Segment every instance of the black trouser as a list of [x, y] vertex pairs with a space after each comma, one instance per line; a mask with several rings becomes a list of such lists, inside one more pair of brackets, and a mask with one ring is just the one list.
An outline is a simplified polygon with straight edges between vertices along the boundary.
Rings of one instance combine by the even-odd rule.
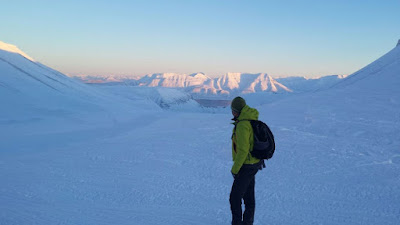
[[[230, 202], [232, 214], [232, 225], [237, 225], [241, 224], [248, 225], [252, 225], [254, 220], [255, 206], [255, 196], [254, 192], [255, 184], [255, 175], [258, 171], [261, 166], [257, 164], [253, 165], [248, 165], [244, 164], [241, 168], [233, 183], [230, 195]], [[245, 207], [245, 211], [243, 215], [243, 221], [242, 218], [242, 198], [244, 201]]]

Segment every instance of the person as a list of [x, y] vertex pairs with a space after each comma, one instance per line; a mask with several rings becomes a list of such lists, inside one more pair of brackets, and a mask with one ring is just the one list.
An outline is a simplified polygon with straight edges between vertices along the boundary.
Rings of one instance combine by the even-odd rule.
[[[231, 101], [231, 107], [234, 123], [233, 122], [234, 127], [232, 137], [232, 149], [233, 165], [231, 171], [234, 179], [230, 195], [230, 203], [232, 215], [232, 225], [252, 225], [254, 220], [255, 206], [255, 176], [259, 169], [261, 161], [250, 154], [250, 152], [253, 148], [254, 140], [252, 127], [249, 120], [258, 120], [259, 112], [255, 109], [248, 106], [243, 98], [237, 97]], [[244, 214], [242, 216], [242, 199], [244, 200], [245, 208]]]

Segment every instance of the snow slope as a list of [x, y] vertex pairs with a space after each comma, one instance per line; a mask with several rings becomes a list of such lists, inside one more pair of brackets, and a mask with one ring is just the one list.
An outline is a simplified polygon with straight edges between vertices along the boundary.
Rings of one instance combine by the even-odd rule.
[[[138, 111], [124, 116], [129, 118], [123, 123], [119, 122], [106, 126], [106, 120], [90, 125], [84, 123], [85, 117], [81, 118], [81, 124], [75, 122], [73, 131], [54, 132], [50, 123], [10, 126], [7, 130], [13, 129], [13, 136], [5, 132], [5, 125], [1, 123], [0, 150], [0, 224], [141, 224], [145, 225], [168, 224], [180, 225], [197, 224], [230, 224], [229, 193], [232, 184], [230, 139], [232, 128], [229, 113], [217, 114], [145, 111]], [[299, 94], [260, 106], [260, 119], [268, 123], [275, 135], [277, 147], [274, 157], [266, 163], [268, 167], [256, 175], [256, 208], [255, 225], [273, 224], [294, 225], [322, 224], [326, 225], [371, 224], [396, 225], [400, 223], [400, 130], [400, 93], [398, 89], [400, 69], [399, 50], [399, 46], [376, 62], [343, 80], [341, 84], [324, 91]], [[134, 107], [139, 108], [147, 104], [137, 103]], [[67, 123], [57, 123], [56, 126], [67, 126]], [[371, 70], [367, 67], [380, 69]]]
[[293, 77], [277, 78], [276, 81], [288, 87], [294, 92], [298, 93], [305, 92], [321, 90], [328, 88], [334, 85], [339, 82], [347, 76], [337, 75], [327, 75], [329, 76], [325, 76], [318, 78]]
[[191, 95], [181, 90], [173, 88], [157, 87], [141, 87], [128, 85], [116, 84], [112, 85], [108, 84], [90, 84], [93, 86], [106, 92], [114, 94], [124, 98], [131, 99], [147, 99], [155, 103], [163, 109], [168, 110], [186, 111], [197, 112], [204, 111], [200, 105], [194, 100], [193, 100]]
[[0, 49], [5, 51], [18, 54], [22, 56], [31, 61], [36, 61], [33, 59], [25, 53], [18, 48], [17, 46], [0, 41]]
[[[41, 120], [51, 115], [57, 116], [59, 114], [68, 115], [85, 112], [93, 114], [99, 112], [109, 114], [109, 108], [116, 107], [120, 109], [133, 110], [130, 106], [131, 102], [120, 99], [100, 91], [80, 82], [70, 78], [38, 62], [32, 61], [30, 57], [14, 46], [0, 42], [0, 101], [5, 109], [0, 111], [0, 123], [10, 123], [20, 121], [24, 122]], [[156, 109], [155, 105], [148, 101], [146, 109]]]
[[264, 106], [260, 110], [275, 131], [280, 152], [270, 164], [270, 170], [277, 173], [271, 173], [268, 181], [261, 182], [270, 189], [262, 194], [267, 200], [257, 208], [273, 209], [273, 213], [260, 216], [260, 220], [273, 220], [272, 224], [398, 224], [400, 220], [400, 176], [398, 172], [400, 168], [400, 93], [398, 88], [400, 83], [400, 48], [396, 47], [386, 55], [345, 79], [339, 85], [326, 91], [301, 95]]
[[354, 87], [360, 87], [369, 89], [372, 91], [384, 92], [398, 90], [395, 88], [399, 83], [400, 79], [399, 78], [400, 74], [399, 72], [400, 50], [399, 44], [397, 46], [386, 54], [370, 64], [356, 72], [334, 86], [340, 87], [349, 86], [352, 84], [357, 83]]

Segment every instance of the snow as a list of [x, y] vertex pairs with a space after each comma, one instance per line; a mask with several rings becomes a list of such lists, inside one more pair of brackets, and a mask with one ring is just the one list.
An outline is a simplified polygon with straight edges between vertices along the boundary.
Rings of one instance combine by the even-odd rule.
[[282, 93], [287, 92], [291, 92], [290, 88], [286, 87], [275, 80], [270, 76], [264, 73], [257, 74], [237, 73], [228, 73], [221, 77], [212, 79], [203, 73], [186, 74], [166, 73], [158, 73], [147, 75], [141, 78], [135, 78], [127, 79], [120, 77], [108, 77], [105, 79], [104, 77], [86, 76], [77, 76], [76, 78], [89, 83], [105, 83], [110, 82], [112, 83], [119, 82], [136, 86], [159, 87], [180, 88], [197, 98], [218, 96], [222, 98], [230, 98], [239, 94], [245, 94], [259, 92], [278, 92]]
[[0, 50], [7, 51], [7, 52], [16, 53], [26, 58], [31, 61], [35, 61], [32, 58], [18, 48], [17, 46], [0, 41]]
[[[14, 53], [1, 52], [0, 71], [0, 100], [2, 104], [0, 130], [0, 224], [141, 224], [145, 225], [168, 224], [180, 225], [195, 224], [230, 224], [229, 192], [232, 184], [230, 139], [232, 128], [229, 109], [212, 113], [173, 109], [162, 109], [154, 103], [154, 99], [165, 99], [172, 105], [181, 99], [191, 99], [180, 90], [125, 86], [84, 85], [63, 76], [51, 77], [65, 83], [67, 87], [44, 77], [45, 72]], [[277, 148], [273, 158], [267, 162], [267, 167], [256, 175], [256, 206], [255, 225], [272, 224], [297, 225], [322, 224], [326, 225], [371, 224], [400, 224], [400, 110], [400, 73], [399, 46], [386, 55], [331, 87], [320, 91], [297, 93], [286, 97], [266, 99], [268, 95], [278, 96], [267, 92], [246, 95], [250, 106], [256, 106], [260, 113], [260, 119], [269, 125], [275, 136]], [[8, 62], [46, 83], [39, 82], [7, 63]], [[65, 93], [58, 94], [45, 83]]]
[[156, 74], [148, 75], [138, 80], [139, 86], [160, 87], [182, 88], [186, 87], [202, 85], [205, 81], [209, 80], [211, 79], [203, 74], [193, 74], [189, 75], [183, 74], [168, 73], [164, 73], [162, 74]]
[[92, 86], [96, 86], [106, 92], [125, 98], [138, 100], [143, 99], [147, 99], [155, 103], [160, 107], [164, 109], [183, 111], [191, 111], [198, 112], [203, 111], [202, 107], [194, 100], [191, 95], [182, 91], [178, 89], [167, 88], [159, 87], [140, 87], [128, 85], [115, 84], [115, 85], [96, 84], [92, 84]]
[[[31, 121], [44, 119], [49, 116], [46, 113], [57, 116], [59, 114], [68, 115], [103, 111], [106, 115], [110, 110], [135, 111], [131, 106], [132, 102], [114, 96], [70, 78], [42, 64], [30, 60], [22, 55], [18, 54], [19, 49], [10, 51], [7, 49], [0, 49], [0, 100], [3, 104], [6, 110], [0, 110], [0, 122], [17, 121]], [[153, 102], [140, 99], [139, 100], [143, 105], [143, 109], [154, 109], [158, 108]]]
[[286, 87], [290, 87], [290, 89], [297, 93], [314, 91], [323, 90], [331, 87], [338, 83], [347, 76], [339, 75], [328, 75], [318, 78], [293, 77], [277, 78], [276, 81], [286, 86]]

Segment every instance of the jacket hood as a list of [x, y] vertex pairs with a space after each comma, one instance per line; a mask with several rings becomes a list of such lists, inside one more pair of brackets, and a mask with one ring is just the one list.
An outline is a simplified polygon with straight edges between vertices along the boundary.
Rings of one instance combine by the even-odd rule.
[[241, 120], [258, 120], [259, 112], [258, 113], [257, 109], [252, 108], [247, 105], [245, 106], [244, 106], [238, 118], [239, 122]]

